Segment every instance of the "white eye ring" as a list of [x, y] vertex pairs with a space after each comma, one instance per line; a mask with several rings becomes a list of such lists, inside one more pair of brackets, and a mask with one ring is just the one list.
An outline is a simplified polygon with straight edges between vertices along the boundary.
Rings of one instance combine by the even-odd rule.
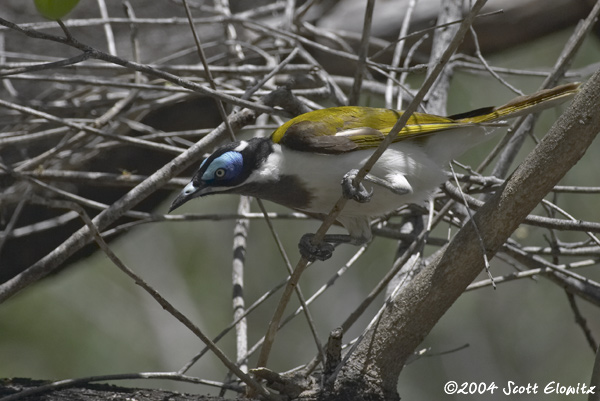
[[216, 170], [215, 169], [214, 176], [217, 178], [221, 178], [225, 177], [226, 173], [226, 170], [224, 168], [220, 168]]

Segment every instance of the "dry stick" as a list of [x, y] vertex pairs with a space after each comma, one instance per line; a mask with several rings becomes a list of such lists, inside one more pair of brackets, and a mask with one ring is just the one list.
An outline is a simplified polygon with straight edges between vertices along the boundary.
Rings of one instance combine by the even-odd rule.
[[5, 242], [12, 234], [18, 219], [20, 217], [24, 207], [28, 200], [31, 189], [27, 188], [24, 192], [21, 200], [17, 204], [11, 215], [7, 224], [6, 225], [4, 230], [0, 231], [0, 254], [4, 246]]
[[[214, 80], [205, 55], [201, 42], [194, 25], [192, 16], [188, 4], [187, 0], [183, 0], [183, 2], [187, 17], [189, 21], [189, 25], [192, 31], [198, 54], [200, 58], [204, 68], [207, 80], [213, 91], [217, 92], [218, 90]], [[225, 124], [225, 125], [230, 136], [231, 141], [236, 141], [235, 135], [228, 121], [227, 114], [221, 99], [215, 98], [216, 102], [221, 118]]]
[[[394, 51], [391, 64], [394, 67], [398, 67], [400, 63], [406, 41], [400, 39], [407, 35], [407, 34], [414, 9], [418, 0], [410, 0], [405, 12], [405, 15], [401, 27]], [[400, 108], [401, 106], [402, 98], [400, 90], [398, 90], [398, 99], [395, 105], [394, 102], [393, 95], [394, 81], [396, 77], [396, 72], [392, 71], [386, 83], [385, 100], [385, 104], [386, 108]]]
[[[485, 186], [500, 186], [504, 184], [505, 180], [494, 176], [489, 176], [465, 174], [455, 174], [459, 181], [460, 181], [478, 184]], [[600, 193], [600, 187], [583, 186], [558, 185], [553, 187], [552, 191], [559, 193], [595, 194]]]
[[[308, 305], [302, 292], [299, 285], [294, 288], [301, 306], [301, 309], [304, 313], [319, 354], [324, 361], [324, 350], [318, 335], [314, 321], [308, 307]], [[263, 203], [260, 199], [256, 200], [265, 218], [265, 220], [273, 236], [284, 262], [290, 276], [293, 274], [293, 270], [291, 262], [275, 229], [268, 215]]]
[[[248, 336], [247, 321], [245, 317], [244, 284], [245, 257], [246, 253], [248, 232], [250, 223], [248, 219], [237, 219], [235, 225], [234, 230], [232, 268], [232, 297], [233, 315], [234, 321], [239, 321], [235, 326], [236, 358], [235, 360], [237, 365], [243, 373], [248, 373], [248, 361], [246, 356], [248, 347]], [[251, 198], [246, 196], [240, 196], [238, 206], [238, 214], [242, 214], [250, 211]], [[223, 382], [229, 381], [233, 373], [232, 371], [228, 371]], [[226, 389], [222, 388], [219, 394], [220, 397], [224, 397]]]
[[345, 94], [333, 78], [318, 62], [313, 56], [310, 52], [306, 51], [301, 45], [296, 48], [300, 49], [300, 56], [308, 62], [319, 69], [315, 73], [322, 81], [326, 83], [329, 90], [329, 96], [333, 97], [338, 105], [348, 105], [348, 100]]
[[[335, 281], [345, 273], [364, 253], [368, 247], [368, 244], [361, 247], [349, 260], [346, 264], [335, 273], [333, 277], [329, 279], [327, 283], [320, 288], [306, 301], [306, 305], [309, 305], [313, 302], [329, 288], [334, 285]], [[308, 376], [318, 365], [322, 360], [322, 355], [319, 354], [312, 360], [310, 365], [306, 365], [302, 372], [303, 377]], [[304, 306], [300, 306], [294, 312], [290, 314], [284, 319], [282, 321], [279, 328], [282, 328], [294, 318], [305, 310]], [[264, 342], [264, 336], [254, 344], [248, 352], [248, 356], [252, 355]], [[287, 280], [282, 283], [281, 287], [287, 283]]]
[[583, 332], [585, 337], [593, 352], [595, 352], [598, 348], [598, 344], [595, 339], [587, 323], [587, 321], [581, 312], [576, 302], [575, 295], [571, 292], [565, 291], [567, 297], [571, 308], [575, 317], [575, 322], [579, 325]]
[[[547, 273], [551, 273], [553, 269], [547, 266], [541, 267], [510, 273], [502, 276], [493, 277], [496, 284], [500, 284], [524, 278], [529, 278]], [[468, 286], [464, 291], [470, 291], [493, 285], [491, 279], [484, 279], [473, 283]], [[570, 269], [588, 267], [599, 264], [592, 259], [571, 264], [567, 267]]]
[[[272, 67], [267, 65], [259, 65], [244, 64], [240, 65], [211, 65], [211, 72], [228, 76], [251, 75], [262, 75], [269, 72]], [[155, 68], [160, 68], [165, 71], [181, 73], [182, 72], [198, 75], [204, 74], [204, 67], [196, 64], [174, 64], [166, 65], [162, 64], [158, 61], [155, 61], [148, 66]], [[83, 65], [76, 66], [69, 64], [65, 65], [66, 68], [82, 71], [112, 71], [120, 69], [121, 66], [103, 63], [95, 61], [91, 61]], [[27, 68], [39, 66], [39, 62], [9, 62], [3, 61], [0, 57], [0, 69], [5, 68]], [[314, 66], [305, 64], [294, 64], [286, 67], [286, 72], [293, 73], [310, 73]], [[527, 74], [535, 76], [548, 76], [542, 71], [516, 70], [521, 74]], [[465, 63], [470, 68], [476, 69], [477, 66]], [[498, 67], [494, 67], [495, 70], [504, 71], [508, 70]], [[54, 57], [45, 56], [47, 60], [52, 60]], [[132, 25], [137, 19], [132, 17]], [[54, 62], [61, 62], [64, 60], [58, 59]], [[414, 69], [409, 70], [414, 72]], [[50, 79], [52, 77], [45, 77]]]
[[[232, 329], [236, 326], [239, 321], [247, 316], [259, 306], [263, 303], [273, 295], [281, 288], [287, 283], [287, 279], [282, 281], [270, 290], [265, 293], [260, 297], [251, 305], [249, 306], [239, 318], [233, 321], [224, 329], [216, 336], [214, 337], [213, 342], [218, 342], [222, 338]], [[183, 374], [188, 370], [205, 354], [210, 350], [206, 347], [196, 355], [187, 363], [181, 368], [176, 372], [179, 374]], [[248, 356], [252, 354], [252, 349], [247, 354]]]
[[[141, 59], [140, 54], [140, 49], [138, 37], [138, 28], [134, 21], [136, 17], [134, 10], [131, 4], [128, 0], [124, 0], [123, 3], [124, 10], [127, 16], [131, 21], [129, 25], [130, 33], [130, 39], [132, 50], [133, 57], [136, 62], [140, 62]], [[138, 83], [141, 81], [141, 75], [139, 71], [135, 71], [135, 82]]]
[[[409, 67], [412, 61], [414, 54], [429, 37], [429, 35], [425, 34], [414, 43], [408, 51], [403, 64], [404, 67]], [[411, 92], [405, 85], [406, 80], [410, 74], [407, 72], [402, 72], [398, 84], [399, 88], [403, 88], [405, 92], [408, 96], [412, 96]], [[403, 101], [403, 97], [399, 89], [398, 91], [397, 98], [397, 103], [398, 109], [402, 108]]]
[[[237, 32], [233, 24], [227, 23], [225, 25], [225, 32], [227, 37], [227, 41], [231, 43], [229, 47], [229, 51], [236, 56], [239, 60], [244, 60], [245, 56], [243, 50], [241, 46], [237, 41]], [[229, 0], [219, 0], [214, 2], [215, 9], [223, 15], [228, 17], [232, 16], [230, 7]]]
[[517, 262], [534, 269], [542, 269], [544, 276], [562, 288], [584, 299], [597, 306], [600, 306], [600, 284], [588, 278], [574, 273], [570, 269], [588, 266], [596, 265], [600, 262], [596, 260], [586, 260], [564, 265], [558, 265], [551, 263], [545, 259], [535, 255], [528, 255], [520, 249], [510, 244], [505, 244], [501, 250]]
[[[369, 171], [405, 125], [412, 114], [417, 108], [447, 63], [462, 41], [475, 16], [488, 0], [478, 0], [461, 24], [454, 38], [433, 69], [412, 101], [377, 149], [357, 173], [354, 184], [359, 185]], [[284, 290], [280, 301], [269, 324], [262, 349], [256, 367], [262, 367], [266, 366], [279, 324], [292, 293], [308, 263], [303, 256], [298, 263]], [[341, 196], [313, 237], [313, 243], [321, 242], [330, 226], [334, 223], [348, 199]]]
[[525, 246], [521, 247], [522, 250], [530, 254], [535, 254], [539, 255], [552, 256], [553, 254], [557, 254], [560, 256], [583, 256], [600, 257], [600, 246], [584, 246], [583, 244], [579, 244], [572, 247], [557, 246], [556, 248], [547, 246], [544, 247], [540, 246]]
[[[117, 56], [117, 52], [112, 27], [109, 21], [106, 21], [103, 25], [109, 53], [114, 56]], [[97, 1], [102, 19], [106, 20], [109, 18], [108, 11], [106, 5], [105, 0], [97, 0]]]
[[300, 27], [306, 31], [317, 39], [321, 39], [322, 38], [331, 42], [336, 45], [340, 48], [350, 53], [354, 52], [353, 48], [338, 32], [325, 29], [316, 26], [309, 23], [305, 21], [302, 21]]
[[[378, 51], [369, 58], [375, 59], [385, 53], [393, 47], [395, 47], [398, 42], [407, 40], [416, 37], [420, 37], [427, 36], [429, 33], [439, 29], [462, 23], [463, 19], [456, 20], [441, 24], [437, 24], [433, 26], [420, 30], [412, 32], [405, 36], [401, 37], [390, 43], [385, 47]], [[503, 10], [498, 10], [487, 13], [478, 14], [476, 17], [477, 18], [492, 16], [503, 13]]]
[[28, 66], [15, 68], [7, 70], [0, 72], [0, 77], [6, 77], [11, 75], [34, 72], [39, 71], [59, 68], [80, 63], [84, 61], [89, 59], [91, 55], [87, 53], [80, 53], [82, 54], [65, 59], [57, 61], [32, 65]]
[[[203, 24], [218, 24], [229, 23], [236, 19], [242, 19], [246, 18], [253, 19], [258, 19], [262, 16], [272, 16], [272, 12], [277, 11], [283, 7], [279, 3], [255, 8], [250, 10], [233, 15], [230, 17], [219, 15], [210, 17], [198, 18], [194, 18], [194, 23]], [[70, 19], [65, 21], [65, 25], [69, 27], [91, 27], [101, 25], [108, 23], [115, 24], [131, 24], [130, 18], [116, 17], [110, 17], [108, 18], [98, 18]], [[138, 25], [150, 25], [154, 26], [165, 25], [189, 25], [187, 18], [177, 17], [172, 18], [136, 18], [135, 21]], [[32, 22], [19, 24], [22, 28], [29, 29], [46, 30], [56, 28], [55, 21], [47, 21], [45, 22]], [[0, 27], [0, 31], [5, 29]]]
[[469, 218], [469, 222], [473, 225], [473, 229], [476, 231], [479, 244], [481, 248], [483, 257], [484, 265], [485, 270], [489, 278], [492, 282], [493, 289], [496, 289], [496, 286], [493, 280], [493, 277], [490, 271], [490, 267], [489, 262], [487, 256], [485, 252], [485, 245], [482, 239], [477, 225], [473, 219], [473, 215], [472, 210], [468, 206], [465, 195], [460, 186], [457, 179], [452, 163], [449, 163], [449, 166], [454, 177], [456, 183], [456, 187], [462, 199], [462, 203], [465, 207]]
[[365, 71], [366, 60], [368, 55], [369, 45], [371, 34], [371, 29], [375, 4], [375, 0], [368, 0], [366, 6], [365, 15], [363, 25], [361, 42], [359, 47], [358, 56], [354, 81], [350, 96], [349, 105], [357, 105], [360, 99], [360, 95], [363, 78]]
[[470, 30], [473, 40], [475, 47], [475, 54], [485, 69], [497, 80], [503, 85], [505, 86], [514, 93], [519, 96], [524, 96], [525, 94], [520, 90], [512, 85], [507, 81], [501, 77], [498, 73], [494, 71], [483, 56], [481, 52], [479, 41], [477, 34], [473, 27], [471, 27]]
[[[451, 78], [453, 74], [453, 67], [451, 63], [439, 74], [425, 98], [427, 110], [431, 113], [438, 115], [447, 115], [447, 110], [448, 96]], [[432, 41], [431, 52], [428, 63], [428, 74], [439, 57], [446, 49], [460, 27], [453, 25], [446, 28], [435, 31]], [[463, 0], [441, 0], [438, 16], [438, 22], [449, 22], [453, 19], [460, 19], [463, 14]], [[470, 24], [468, 29], [472, 29]]]
[[[68, 200], [87, 207], [98, 210], [105, 210], [109, 206], [106, 204], [92, 200], [91, 200], [50, 185], [31, 177], [24, 176], [13, 170], [13, 174], [18, 177], [24, 177], [28, 180], [45, 189], [51, 191]], [[124, 216], [141, 219], [147, 213], [129, 210], [122, 215]]]
[[[237, 219], [234, 231], [232, 271], [233, 301], [233, 318], [239, 322], [235, 325], [236, 343], [236, 361], [240, 364], [240, 368], [245, 374], [248, 370], [246, 355], [248, 347], [248, 340], [247, 323], [246, 319], [242, 317], [245, 313], [244, 288], [244, 278], [245, 258], [248, 232], [250, 223], [248, 219]], [[246, 213], [250, 211], [250, 198], [246, 196], [240, 196], [237, 213], [241, 214]]]
[[[553, 210], [557, 211], [572, 221], [576, 222], [580, 221], [582, 221], [577, 219], [573, 216], [561, 208], [557, 205], [551, 202], [544, 199], [542, 202], [543, 205], [547, 206]], [[592, 241], [598, 245], [600, 245], [600, 240], [594, 234], [590, 232], [586, 232], [586, 233], [590, 238]]]
[[[6, 36], [4, 32], [0, 32], [0, 65], [7, 65], [6, 58], [7, 56], [5, 46], [5, 42]], [[2, 79], [1, 81], [2, 85], [6, 90], [10, 96], [18, 98], [19, 94], [12, 83], [12, 81], [8, 79]]]

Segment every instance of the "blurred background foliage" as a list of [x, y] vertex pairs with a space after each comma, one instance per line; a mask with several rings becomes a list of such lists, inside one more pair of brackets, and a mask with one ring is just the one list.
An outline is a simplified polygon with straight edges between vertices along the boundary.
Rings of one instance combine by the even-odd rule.
[[[116, 373], [177, 370], [204, 347], [198, 339], [120, 272], [100, 251], [65, 270], [36, 284], [0, 306], [0, 377], [24, 377], [57, 379]], [[575, 319], [563, 290], [541, 277], [515, 281], [464, 293], [421, 345], [429, 351], [403, 370], [398, 387], [403, 400], [453, 400], [482, 398], [446, 395], [442, 392], [445, 381], [495, 383], [502, 388], [510, 379], [518, 384], [558, 382], [570, 385], [589, 382], [594, 355]], [[141, 225], [111, 244], [116, 254], [212, 337], [231, 321], [231, 254], [234, 220], [160, 223]], [[311, 307], [321, 339], [326, 337], [370, 290], [391, 265], [396, 245], [393, 240], [377, 238], [362, 259]], [[285, 268], [264, 221], [251, 220], [244, 291], [248, 305], [287, 276]], [[573, 29], [570, 28], [486, 57], [491, 65], [518, 69], [546, 70], [552, 66]], [[452, 81], [448, 109], [450, 114], [484, 106], [503, 103], [514, 96], [506, 88], [489, 76], [458, 71]], [[317, 353], [302, 316], [283, 329], [272, 353], [271, 369], [285, 371], [309, 360]], [[335, 273], [356, 250], [342, 245], [329, 261], [313, 264], [300, 282], [305, 295], [310, 295]], [[600, 143], [596, 143], [562, 182], [566, 185], [600, 185]], [[319, 222], [277, 220], [273, 221], [292, 260], [297, 257], [296, 244], [301, 234], [317, 229]], [[180, 213], [236, 213], [236, 196], [207, 197], [184, 206]], [[573, 210], [589, 221], [600, 221], [597, 195], [560, 195], [567, 210]], [[275, 296], [249, 317], [249, 337], [251, 345], [262, 336], [279, 296]], [[215, 358], [207, 354], [190, 370], [189, 375], [221, 381], [227, 372]], [[600, 42], [590, 36], [574, 62], [574, 70], [600, 61]], [[160, 381], [124, 383], [140, 387], [158, 387], [195, 392], [218, 392], [189, 384]], [[597, 340], [600, 336], [600, 322], [598, 308], [580, 300], [578, 304]], [[536, 91], [543, 78], [511, 76], [506, 79], [526, 93]], [[545, 245], [545, 230], [524, 226], [514, 235], [531, 238], [528, 242]], [[492, 141], [466, 155], [460, 162], [476, 166], [496, 141]], [[550, 110], [537, 122], [536, 133], [541, 137], [556, 119], [560, 111]], [[344, 338], [357, 337], [382, 300], [378, 301]], [[539, 394], [510, 397], [515, 400], [564, 400], [564, 396]], [[496, 276], [513, 272], [513, 267], [494, 259], [491, 272]], [[597, 266], [580, 269], [579, 273], [600, 282]], [[231, 333], [218, 344], [228, 353], [232, 353], [234, 342]], [[442, 237], [448, 236], [448, 226], [440, 225], [432, 235]], [[505, 399], [505, 395], [498, 391], [486, 400]], [[266, 203], [270, 211], [288, 212], [280, 207]], [[574, 234], [562, 240], [584, 239], [582, 235]], [[167, 211], [169, 200], [158, 208], [159, 213]], [[534, 146], [531, 140], [521, 153], [525, 154]], [[253, 202], [253, 211], [260, 211]]]

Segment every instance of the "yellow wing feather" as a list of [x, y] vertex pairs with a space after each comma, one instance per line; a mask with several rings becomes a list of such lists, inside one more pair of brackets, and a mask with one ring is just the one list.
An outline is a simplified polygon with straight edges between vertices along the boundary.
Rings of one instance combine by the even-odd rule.
[[[316, 110], [293, 118], [274, 131], [271, 137], [273, 141], [299, 150], [330, 153], [341, 153], [368, 148], [377, 147], [392, 128], [403, 112], [389, 109], [350, 106]], [[422, 113], [414, 113], [395, 139], [395, 142], [474, 124], [483, 124], [531, 113], [554, 106], [565, 101], [576, 93], [579, 87], [579, 83], [571, 83], [517, 98], [502, 106], [494, 108], [490, 107], [476, 110], [451, 117], [444, 117]]]

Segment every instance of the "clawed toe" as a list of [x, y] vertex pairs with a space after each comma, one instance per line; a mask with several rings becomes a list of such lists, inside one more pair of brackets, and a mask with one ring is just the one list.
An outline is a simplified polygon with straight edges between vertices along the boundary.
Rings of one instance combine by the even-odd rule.
[[341, 182], [343, 195], [345, 198], [354, 200], [360, 203], [365, 203], [370, 201], [374, 190], [369, 191], [364, 187], [362, 183], [358, 185], [358, 188], [354, 186], [354, 181], [359, 170], [352, 170], [345, 174]]
[[334, 250], [334, 246], [330, 243], [324, 242], [314, 245], [311, 241], [315, 234], [306, 234], [302, 236], [300, 241], [298, 245], [301, 255], [305, 258], [311, 262], [313, 262], [318, 259], [319, 260], [324, 261], [328, 259], [332, 256]]

